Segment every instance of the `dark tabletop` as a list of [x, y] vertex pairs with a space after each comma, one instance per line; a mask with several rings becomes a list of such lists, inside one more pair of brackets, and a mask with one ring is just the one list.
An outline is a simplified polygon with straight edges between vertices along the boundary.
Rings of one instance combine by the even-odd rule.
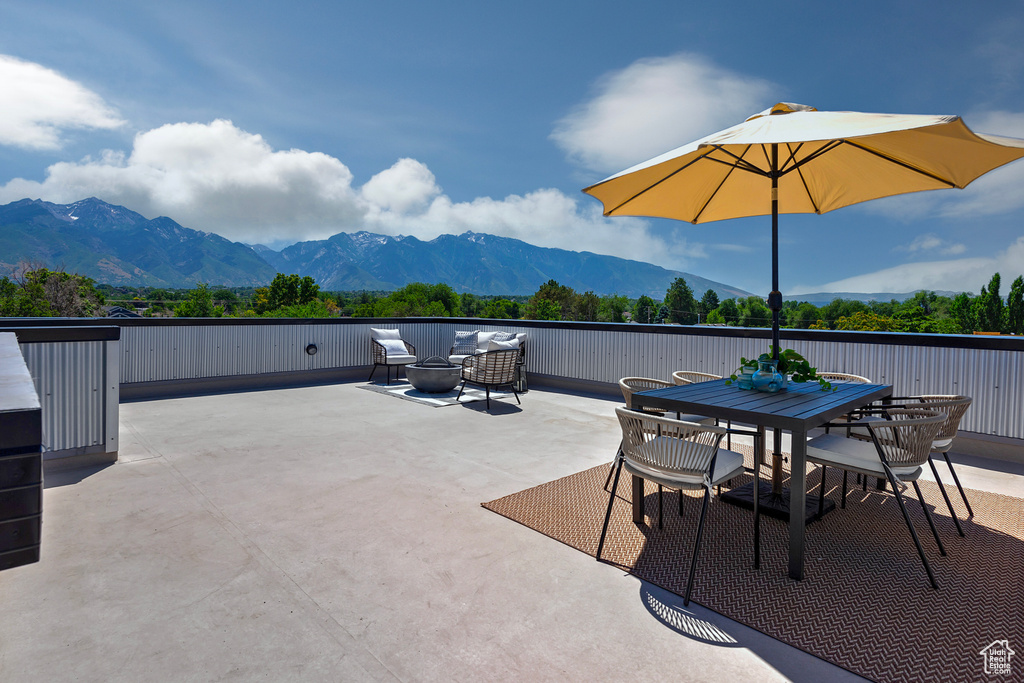
[[638, 392], [632, 395], [631, 403], [634, 408], [650, 407], [672, 412], [694, 413], [716, 418], [780, 429], [805, 431], [847, 413], [851, 410], [892, 395], [892, 387], [888, 385], [845, 383], [833, 383], [836, 391], [822, 391], [817, 383], [790, 383], [787, 390], [773, 394], [751, 390], [742, 390], [736, 384], [726, 385], [725, 379]]

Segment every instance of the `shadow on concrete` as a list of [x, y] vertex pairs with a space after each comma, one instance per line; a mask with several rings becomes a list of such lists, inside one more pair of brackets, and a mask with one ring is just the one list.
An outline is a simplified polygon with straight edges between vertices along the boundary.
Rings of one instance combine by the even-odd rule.
[[71, 469], [65, 469], [54, 471], [46, 471], [44, 474], [44, 489], [54, 488], [64, 486], [73, 485], [79, 483], [88, 477], [101, 472], [116, 463], [103, 463], [105, 464], [95, 465]]

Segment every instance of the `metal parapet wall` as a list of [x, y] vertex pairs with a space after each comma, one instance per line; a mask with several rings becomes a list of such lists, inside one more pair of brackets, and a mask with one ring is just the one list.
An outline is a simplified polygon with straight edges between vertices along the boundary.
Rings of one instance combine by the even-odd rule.
[[[116, 462], [118, 447], [118, 413], [120, 380], [119, 327], [76, 327], [15, 328], [20, 349], [33, 380], [42, 409], [42, 440], [44, 465], [50, 470]], [[0, 321], [1, 327], [9, 321]]]
[[[418, 356], [447, 355], [456, 330], [503, 330], [527, 333], [526, 368], [531, 374], [586, 386], [613, 385], [622, 376], [669, 377], [672, 371], [683, 369], [729, 375], [743, 356], [750, 358], [768, 350], [770, 333], [768, 329], [438, 318], [304, 320], [258, 319], [119, 319], [120, 347], [113, 358], [108, 344], [102, 372], [97, 350], [58, 351], [45, 348], [25, 351], [31, 367], [52, 367], [57, 376], [80, 377], [84, 384], [55, 379], [52, 389], [73, 397], [85, 410], [95, 411], [84, 386], [98, 387], [100, 374], [106, 373], [105, 418], [92, 411], [86, 420], [95, 425], [105, 419], [104, 448], [116, 447], [116, 412], [111, 443], [110, 399], [116, 392], [112, 371], [127, 396], [162, 396], [161, 387], [226, 390], [251, 386], [361, 379], [370, 369], [369, 331], [371, 327], [396, 328], [417, 347]], [[982, 336], [783, 330], [783, 346], [799, 351], [818, 369], [863, 375], [878, 383], [892, 384], [897, 395], [956, 392], [975, 398], [960, 429], [1003, 439], [1024, 440], [1024, 338]], [[98, 433], [61, 410], [52, 410], [46, 426], [53, 444], [62, 448], [98, 447]], [[97, 321], [0, 321], [3, 325], [95, 326]], [[312, 343], [316, 354], [305, 351]]]

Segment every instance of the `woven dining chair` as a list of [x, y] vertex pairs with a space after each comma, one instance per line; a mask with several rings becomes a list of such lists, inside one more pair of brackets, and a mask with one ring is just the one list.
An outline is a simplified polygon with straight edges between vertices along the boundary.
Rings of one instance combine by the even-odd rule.
[[[931, 447], [928, 462], [960, 536], [966, 536], [936, 467], [931, 453], [940, 453], [945, 460], [959, 492], [965, 504], [969, 517], [973, 517], [973, 512], [965, 492], [949, 457], [948, 453], [957, 434], [960, 422], [973, 401], [971, 397], [959, 395], [921, 395], [905, 397], [894, 397], [889, 400], [896, 404], [901, 404], [910, 407], [920, 407], [941, 412], [947, 417]], [[851, 436], [865, 440], [871, 439], [865, 427], [850, 428]], [[883, 419], [877, 416], [867, 416], [866, 421]]]
[[715, 380], [722, 379], [722, 376], [709, 373], [694, 371], [674, 371], [672, 375], [673, 382], [677, 385], [683, 385]]
[[821, 478], [818, 513], [819, 518], [823, 513], [827, 467], [834, 467], [844, 470], [841, 508], [846, 508], [846, 476], [849, 471], [887, 479], [892, 489], [933, 588], [938, 589], [938, 584], [910, 518], [901, 491], [908, 481], [912, 483], [941, 554], [945, 556], [946, 552], [924, 499], [918, 480], [922, 471], [922, 465], [929, 460], [932, 444], [947, 418], [945, 414], [936, 410], [924, 409], [893, 408], [881, 410], [880, 419], [859, 422], [872, 439], [870, 443], [836, 434], [825, 434], [810, 440], [807, 445], [807, 462], [821, 466]]
[[848, 373], [836, 372], [827, 372], [817, 371], [816, 374], [821, 378], [829, 382], [844, 382], [870, 384], [871, 380], [862, 376]]
[[[714, 374], [697, 371], [689, 371], [681, 370], [672, 373], [673, 382], [677, 385], [685, 385], [717, 380], [722, 379], [722, 376]], [[731, 442], [732, 432], [727, 435], [727, 448], [731, 449]], [[729, 420], [726, 427], [731, 429], [732, 424]], [[714, 424], [720, 424], [715, 419]]]
[[[621, 457], [618, 461], [596, 555], [599, 562], [605, 543], [619, 479], [623, 467], [631, 474], [658, 483], [660, 492], [662, 486], [679, 490], [704, 490], [703, 503], [695, 537], [683, 606], [689, 604], [705, 521], [713, 487], [743, 472], [743, 455], [719, 448], [722, 439], [726, 432], [724, 428], [676, 420], [619, 407], [616, 412], [622, 431]], [[659, 494], [659, 528], [662, 528], [662, 512]]]
[[[674, 383], [654, 378], [638, 377], [625, 377], [620, 379], [618, 383], [627, 409], [632, 409], [632, 395], [638, 391], [642, 391], [675, 386]], [[677, 419], [704, 424], [714, 424], [714, 419], [702, 416], [677, 414]], [[609, 471], [603, 488], [607, 491], [614, 469], [622, 454], [621, 443]], [[644, 406], [643, 411], [647, 413], [660, 416], [665, 412]]]

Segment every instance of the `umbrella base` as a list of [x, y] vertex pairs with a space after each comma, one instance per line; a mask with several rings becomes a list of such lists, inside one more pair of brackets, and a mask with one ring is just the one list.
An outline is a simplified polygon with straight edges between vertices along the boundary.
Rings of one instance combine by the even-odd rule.
[[[788, 521], [790, 517], [790, 489], [783, 489], [780, 494], [773, 493], [772, 487], [769, 482], [761, 482], [759, 500], [759, 510], [761, 514]], [[752, 510], [753, 506], [753, 483], [749, 483], [721, 494], [720, 499], [725, 502]], [[805, 499], [805, 525], [818, 519], [818, 495], [806, 494]], [[835, 509], [835, 503], [825, 498], [823, 515]]]

